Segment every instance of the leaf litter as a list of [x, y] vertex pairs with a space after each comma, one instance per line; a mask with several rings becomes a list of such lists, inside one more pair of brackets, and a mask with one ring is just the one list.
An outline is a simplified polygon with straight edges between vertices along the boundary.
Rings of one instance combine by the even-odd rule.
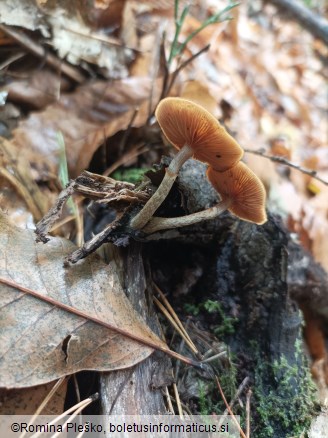
[[[1, 284], [1, 308], [0, 312], [1, 330], [1, 339], [0, 386], [8, 388], [17, 388], [38, 385], [81, 370], [98, 370], [107, 371], [129, 367], [143, 360], [151, 354], [153, 349], [127, 338], [116, 332], [74, 315]], [[53, 238], [47, 246], [35, 244], [33, 232], [26, 230], [21, 230], [12, 225], [5, 216], [1, 214], [0, 239], [0, 276], [37, 291], [41, 294], [85, 312], [143, 339], [167, 350], [166, 345], [150, 331], [146, 325], [133, 309], [121, 288], [118, 278], [111, 265], [106, 265], [95, 255], [68, 270], [63, 269], [63, 257], [75, 247], [65, 239]], [[66, 339], [66, 354], [63, 350], [63, 344]]]
[[[182, 95], [186, 83], [192, 79], [197, 81], [194, 99], [208, 99], [202, 96], [202, 87], [208, 90], [208, 96], [215, 97], [216, 102], [208, 101], [212, 111], [223, 120], [242, 145], [257, 150], [265, 148], [267, 152], [275, 154], [274, 144], [282, 138], [288, 139], [288, 159], [301, 165], [317, 159], [315, 168], [327, 179], [328, 168], [326, 105], [322, 91], [326, 73], [314, 53], [321, 55], [325, 50], [295, 23], [283, 21], [268, 4], [260, 12], [255, 4], [249, 5], [244, 2], [234, 13], [233, 22], [213, 25], [196, 36], [186, 50], [188, 56], [200, 49], [210, 41], [211, 47], [207, 55], [194, 60], [193, 64], [179, 73], [174, 94]], [[111, 96], [117, 86], [124, 95], [126, 80], [112, 80], [109, 85], [99, 80], [98, 91], [88, 84], [69, 94], [62, 94], [58, 102], [50, 105], [38, 113], [31, 113], [26, 120], [21, 122], [14, 134], [15, 142], [19, 148], [33, 150], [42, 162], [51, 162], [51, 172], [56, 173], [58, 165], [58, 146], [54, 140], [59, 129], [64, 133], [71, 176], [76, 176], [89, 164], [94, 153], [102, 142], [128, 126], [136, 106], [143, 106], [133, 126], [143, 126], [149, 114], [149, 97], [154, 77], [161, 79], [162, 69], [150, 68], [149, 61], [156, 62], [154, 46], [160, 39], [154, 37], [156, 27], [160, 28], [159, 22], [165, 22], [168, 43], [173, 35], [172, 5], [165, 2], [138, 2], [140, 7], [135, 2], [125, 1], [125, 7], [114, 12], [116, 24], [123, 27], [122, 38], [136, 49], [134, 53], [135, 62], [129, 67], [125, 56], [121, 71], [124, 75], [129, 71], [134, 87], [129, 88], [124, 105], [117, 105], [117, 98]], [[294, 222], [294, 230], [307, 235], [308, 248], [319, 262], [328, 270], [327, 248], [328, 238], [327, 194], [325, 188], [314, 180], [296, 172], [288, 172], [281, 166], [249, 154], [246, 158], [249, 165], [264, 179], [269, 195], [269, 207], [279, 213], [287, 223]], [[108, 17], [99, 10], [100, 6], [105, 10], [113, 2], [109, 1], [95, 2], [89, 23], [98, 30]], [[189, 16], [181, 35], [185, 38], [201, 24], [201, 19]], [[126, 28], [127, 17], [134, 15], [138, 33]], [[141, 99], [128, 98], [131, 91], [144, 90]], [[229, 118], [223, 110], [223, 101], [229, 105]], [[76, 338], [68, 339], [68, 344], [73, 349]], [[88, 62], [97, 64], [97, 57], [89, 57]], [[37, 161], [34, 157], [35, 167], [42, 174]], [[207, 4], [209, 10], [213, 9], [213, 1]], [[221, 7], [224, 2], [218, 1], [215, 6]], [[79, 29], [81, 39], [87, 39]], [[67, 32], [75, 37], [77, 32]], [[90, 31], [91, 40], [96, 36]], [[143, 51], [143, 43], [149, 52]], [[149, 85], [143, 85], [146, 77]], [[46, 2], [38, 2], [43, 6]]]

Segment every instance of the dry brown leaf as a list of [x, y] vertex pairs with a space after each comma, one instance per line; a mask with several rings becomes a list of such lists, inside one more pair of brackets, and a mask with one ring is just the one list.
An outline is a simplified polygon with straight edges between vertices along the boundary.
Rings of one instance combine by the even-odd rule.
[[2, 177], [0, 177], [0, 204], [5, 211], [11, 219], [18, 227], [23, 228], [28, 228], [32, 229], [35, 225], [33, 216], [29, 210], [24, 200], [18, 194], [14, 187], [9, 183]]
[[80, 12], [85, 21], [90, 24], [94, 28], [98, 29], [105, 28], [118, 27], [121, 21], [124, 7], [126, 0], [94, 0], [91, 2], [88, 0], [79, 0], [80, 4]]
[[[55, 385], [55, 382], [28, 388], [6, 390], [4, 389], [0, 389], [0, 415], [33, 415]], [[67, 379], [66, 379], [55, 392], [52, 397], [40, 413], [40, 415], [60, 415], [64, 410], [64, 406], [67, 389]]]
[[126, 47], [136, 49], [138, 48], [138, 38], [137, 34], [136, 21], [135, 13], [132, 2], [126, 2], [124, 6], [122, 18], [121, 29], [121, 37]]
[[109, 7], [113, 0], [94, 0], [94, 7], [96, 8], [103, 9], [107, 9]]
[[208, 87], [198, 81], [190, 81], [185, 83], [181, 94], [181, 97], [195, 102], [204, 107], [208, 111], [215, 116], [217, 116], [218, 112], [217, 102], [215, 98], [211, 94]]
[[[107, 371], [129, 367], [143, 360], [152, 353], [152, 349], [121, 334], [35, 298], [1, 282], [0, 333], [1, 354], [0, 369], [0, 387], [17, 388], [39, 385], [82, 370], [92, 370]], [[54, 238], [46, 245], [34, 243], [34, 235], [31, 231], [19, 229], [12, 225], [2, 213], [0, 219], [0, 277], [6, 278], [48, 297], [77, 309], [147, 341], [167, 349], [164, 343], [154, 335], [132, 308], [122, 289], [115, 271], [94, 255], [65, 270], [63, 266], [64, 257], [74, 249], [74, 245], [64, 239]]]
[[22, 79], [14, 80], [7, 84], [3, 89], [8, 92], [8, 100], [24, 106], [27, 105], [31, 108], [39, 110], [59, 99], [61, 93], [69, 88], [69, 82], [63, 77], [59, 73], [57, 74], [49, 70], [42, 69], [24, 73], [26, 77]]
[[[32, 172], [27, 158], [29, 155], [29, 151], [25, 148], [21, 153], [12, 142], [0, 137], [0, 182], [2, 187], [9, 187], [17, 193], [20, 197], [21, 203], [25, 203], [33, 217], [35, 221], [39, 221], [46, 213], [50, 208], [52, 200], [49, 193], [45, 194], [41, 191], [32, 176]], [[40, 161], [41, 166], [44, 165]]]
[[148, 101], [151, 88], [151, 80], [146, 78], [130, 78], [125, 80], [109, 82], [96, 82], [80, 88], [73, 94], [63, 95], [57, 103], [49, 106], [42, 112], [31, 113], [27, 119], [21, 122], [13, 132], [15, 143], [21, 148], [27, 148], [39, 155], [41, 160], [46, 158], [53, 174], [57, 175], [57, 169], [59, 157], [59, 147], [57, 134], [60, 130], [64, 136], [68, 166], [71, 178], [76, 176], [87, 167], [95, 151], [103, 141], [120, 130], [124, 130], [128, 127], [136, 107], [140, 108], [138, 114], [133, 123], [133, 127], [139, 127], [145, 124], [148, 116]]
[[[13, 26], [20, 26], [26, 29], [39, 30], [57, 52], [58, 56], [73, 64], [80, 65], [82, 61], [86, 61], [103, 69], [103, 73], [108, 77], [122, 78], [128, 76], [127, 65], [130, 61], [131, 53], [120, 44], [112, 45], [107, 43], [105, 33], [96, 29], [112, 26], [118, 27], [120, 25], [122, 9], [125, 1], [119, 0], [113, 0], [105, 10], [93, 8], [87, 0], [73, 0], [69, 2], [62, 0], [43, 2], [42, 7], [29, 0], [1, 0], [1, 23]], [[91, 33], [91, 25], [96, 28], [95, 33]]]

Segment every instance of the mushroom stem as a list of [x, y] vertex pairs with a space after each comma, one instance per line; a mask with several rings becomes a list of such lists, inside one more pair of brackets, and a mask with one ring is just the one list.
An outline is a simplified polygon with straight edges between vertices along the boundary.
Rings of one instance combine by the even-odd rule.
[[228, 200], [222, 201], [215, 206], [202, 211], [184, 216], [171, 218], [157, 217], [153, 217], [149, 222], [143, 229], [142, 231], [148, 234], [150, 234], [161, 230], [177, 228], [195, 224], [196, 223], [206, 220], [214, 219], [229, 208], [231, 204], [231, 199], [226, 199]]
[[158, 208], [163, 202], [167, 196], [175, 181], [178, 175], [180, 169], [185, 162], [190, 158], [191, 158], [194, 152], [192, 148], [188, 145], [184, 145], [175, 156], [168, 167], [165, 171], [165, 175], [161, 183], [158, 188], [154, 194], [148, 201], [142, 209], [131, 221], [130, 226], [134, 229], [140, 229], [144, 227], [150, 220], [155, 212]]

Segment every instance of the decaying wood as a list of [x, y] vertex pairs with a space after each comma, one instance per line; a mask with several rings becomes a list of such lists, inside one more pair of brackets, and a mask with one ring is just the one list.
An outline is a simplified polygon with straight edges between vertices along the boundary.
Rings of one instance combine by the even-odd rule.
[[[186, 293], [188, 303], [192, 298], [197, 302], [212, 300], [218, 301], [225, 310], [226, 314], [237, 318], [234, 334], [225, 340], [242, 363], [242, 367], [238, 370], [241, 375], [248, 376], [253, 393], [252, 414], [252, 434], [256, 435], [253, 431], [267, 431], [272, 428], [274, 438], [284, 438], [311, 417], [312, 400], [307, 371], [305, 354], [301, 346], [302, 340], [302, 317], [296, 304], [290, 297], [287, 277], [288, 259], [288, 233], [277, 218], [270, 215], [267, 223], [260, 226], [238, 220], [228, 214], [215, 221], [210, 221], [200, 226], [186, 227], [175, 232], [174, 236], [165, 235], [171, 240], [155, 240], [149, 245], [148, 256], [151, 261], [153, 276], [163, 291], [173, 294], [173, 298], [180, 303]], [[203, 202], [209, 207], [215, 200], [208, 183], [195, 175], [191, 167], [180, 174], [180, 189], [188, 212], [204, 207]], [[266, 419], [261, 408], [267, 403], [276, 403], [276, 409], [280, 412], [279, 416], [272, 415]], [[185, 196], [183, 184], [185, 176], [188, 181], [188, 191], [193, 191], [194, 197]], [[299, 404], [294, 400], [304, 400], [304, 405]], [[293, 377], [287, 377], [292, 370]], [[211, 332], [211, 327], [204, 327]]]
[[[134, 305], [146, 318], [152, 329], [158, 333], [145, 293], [147, 282], [143, 266], [142, 248], [156, 282], [165, 293], [173, 293], [173, 298], [181, 300], [186, 293], [202, 302], [208, 299], [217, 301], [228, 315], [237, 318], [234, 334], [225, 340], [244, 366], [237, 371], [248, 378], [253, 392], [252, 416], [255, 420], [255, 429], [275, 430], [274, 438], [283, 438], [296, 429], [299, 423], [304, 424], [311, 415], [312, 404], [303, 350], [299, 346], [301, 342], [302, 321], [298, 307], [289, 295], [287, 278], [288, 256], [288, 233], [275, 217], [270, 215], [267, 223], [261, 226], [238, 220], [228, 213], [215, 220], [179, 229], [155, 233], [149, 236], [140, 233], [133, 235], [129, 227], [129, 218], [139, 206], [132, 206], [122, 216], [118, 224], [104, 241], [114, 239], [127, 239], [128, 246], [121, 249], [122, 270], [125, 289]], [[161, 385], [152, 383], [155, 373], [161, 382], [168, 381], [165, 370], [169, 369], [165, 358], [157, 352], [146, 361], [131, 369], [103, 375], [101, 379], [102, 409], [103, 414], [153, 414], [165, 412], [165, 407], [160, 390], [150, 389]], [[157, 213], [176, 216], [210, 207], [217, 202], [217, 195], [205, 177], [205, 165], [191, 160], [183, 166], [177, 182]], [[266, 417], [261, 407], [269, 401], [278, 404], [279, 416]], [[158, 175], [149, 176], [154, 185]], [[289, 371], [293, 369], [291, 377], [286, 377]], [[304, 399], [304, 403], [299, 406], [299, 401]]]
[[[158, 415], [167, 413], [162, 394], [162, 388], [172, 382], [172, 378], [170, 361], [163, 353], [155, 353], [143, 362], [130, 369], [108, 373], [103, 373], [100, 378], [101, 410], [104, 415]], [[133, 242], [129, 247], [119, 252], [122, 265], [122, 273], [121, 277], [127, 294], [134, 307], [142, 316], [155, 333], [160, 334], [158, 322], [151, 302], [147, 301], [146, 293], [147, 289], [147, 282], [141, 252], [141, 245]]]
[[60, 217], [67, 201], [74, 193], [82, 195], [98, 203], [113, 206], [117, 212], [116, 219], [111, 223], [106, 226], [102, 232], [95, 236], [81, 248], [69, 257], [67, 258], [67, 262], [75, 263], [97, 249], [103, 243], [110, 241], [114, 242], [120, 246], [126, 241], [127, 233], [121, 232], [122, 224], [126, 225], [130, 217], [124, 213], [128, 212], [128, 207], [134, 204], [146, 202], [149, 198], [150, 194], [146, 189], [140, 189], [136, 190], [133, 184], [125, 182], [117, 181], [109, 177], [99, 175], [84, 171], [80, 176], [70, 182], [64, 190], [59, 195], [56, 203], [36, 226], [37, 241], [45, 243], [48, 241], [47, 235], [55, 223]]

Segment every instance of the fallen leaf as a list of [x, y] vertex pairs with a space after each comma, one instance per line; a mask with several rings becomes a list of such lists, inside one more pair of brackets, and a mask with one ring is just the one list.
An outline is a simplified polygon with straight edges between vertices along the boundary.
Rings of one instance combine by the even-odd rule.
[[8, 92], [8, 100], [17, 104], [26, 105], [31, 108], [40, 110], [46, 106], [58, 100], [61, 93], [68, 90], [69, 86], [69, 82], [63, 77], [59, 73], [55, 73], [47, 69], [40, 70], [36, 70], [25, 73], [26, 77], [12, 81], [2, 88]]
[[[10, 390], [0, 389], [0, 415], [33, 415], [55, 385], [55, 382], [50, 383], [29, 388], [12, 389]], [[67, 378], [54, 393], [48, 402], [39, 414], [42, 415], [60, 415], [64, 410], [64, 406], [67, 389]]]
[[190, 81], [185, 83], [181, 95], [181, 97], [195, 102], [204, 107], [208, 111], [215, 116], [217, 116], [218, 112], [217, 102], [215, 98], [211, 94], [207, 86], [198, 81]]
[[[0, 387], [17, 388], [39, 385], [82, 370], [110, 371], [129, 367], [145, 359], [152, 353], [153, 349], [112, 330], [36, 298], [0, 282], [1, 293], [0, 320], [1, 329], [0, 334], [1, 353], [0, 366]], [[95, 254], [67, 270], [63, 268], [64, 257], [74, 249], [74, 245], [64, 239], [54, 238], [46, 245], [35, 243], [32, 231], [18, 229], [1, 213], [0, 218], [0, 276], [38, 292], [41, 296], [55, 300], [110, 324], [116, 328], [167, 350], [166, 344], [154, 335], [135, 311], [126, 297], [115, 272], [111, 266], [105, 265]]]
[[[119, 26], [124, 1], [120, 0], [113, 1], [106, 11], [91, 7], [86, 1], [56, 2], [44, 2], [41, 8], [32, 1], [12, 0], [3, 0], [1, 4], [1, 23], [11, 26], [19, 26], [31, 30], [39, 30], [57, 52], [59, 57], [73, 64], [80, 65], [82, 61], [86, 61], [103, 69], [103, 73], [108, 77], [121, 78], [128, 76], [127, 65], [131, 57], [130, 51], [120, 44], [111, 44], [107, 37], [106, 33], [100, 30], [91, 31], [90, 25], [98, 28], [102, 26]], [[81, 17], [86, 21], [84, 23]], [[115, 14], [113, 8], [115, 6]]]
[[[57, 175], [58, 171], [59, 154], [58, 131], [62, 132], [64, 139], [68, 166], [71, 177], [76, 177], [81, 171], [87, 167], [95, 151], [104, 140], [121, 130], [125, 130], [129, 125], [136, 107], [140, 107], [138, 113], [132, 124], [133, 127], [139, 127], [144, 125], [148, 117], [149, 96], [151, 89], [151, 79], [138, 77], [109, 83], [100, 81], [81, 87], [73, 94], [64, 94], [58, 102], [49, 106], [42, 112], [32, 112], [26, 120], [20, 122], [19, 126], [13, 131], [14, 141], [21, 148], [27, 148], [42, 160], [46, 159], [52, 173]], [[38, 162], [33, 161], [34, 166], [38, 167]], [[153, 100], [156, 101], [156, 94]], [[157, 91], [161, 88], [157, 87]]]
[[121, 30], [121, 37], [126, 47], [136, 49], [138, 48], [138, 38], [137, 34], [136, 21], [135, 13], [132, 2], [126, 2], [124, 6], [122, 17]]
[[45, 194], [40, 189], [32, 176], [32, 171], [27, 157], [32, 157], [26, 149], [21, 152], [13, 142], [0, 137], [0, 171], [1, 185], [2, 187], [9, 186], [19, 195], [21, 203], [27, 206], [35, 221], [39, 221], [49, 209], [52, 201], [50, 193]]

